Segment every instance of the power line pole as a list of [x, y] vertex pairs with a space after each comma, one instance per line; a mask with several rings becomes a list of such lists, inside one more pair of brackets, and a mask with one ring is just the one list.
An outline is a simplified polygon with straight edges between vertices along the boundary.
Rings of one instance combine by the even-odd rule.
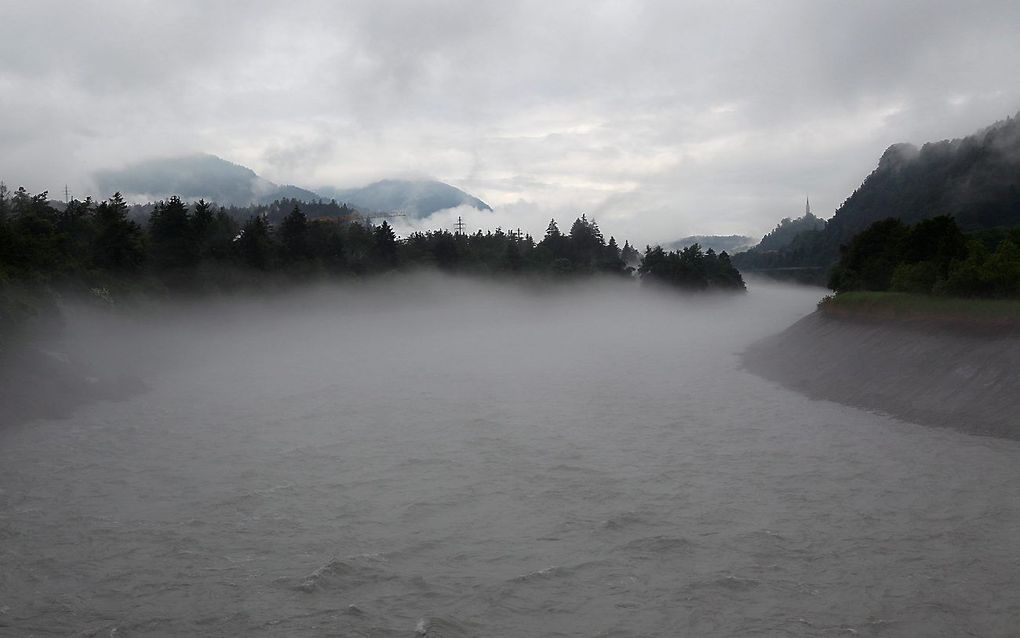
[[65, 183], [65, 203], [69, 203], [70, 199], [69, 190], [67, 185]]
[[456, 225], [456, 234], [460, 235], [464, 235], [464, 223], [461, 216], [459, 216]]

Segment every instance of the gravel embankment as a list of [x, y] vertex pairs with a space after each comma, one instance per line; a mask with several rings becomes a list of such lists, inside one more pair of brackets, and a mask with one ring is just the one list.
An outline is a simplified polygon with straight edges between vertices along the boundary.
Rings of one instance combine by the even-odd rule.
[[1012, 331], [994, 331], [975, 326], [947, 325], [934, 321], [901, 321], [829, 316], [816, 311], [781, 333], [758, 342], [743, 352], [743, 364], [747, 370], [817, 399], [829, 400], [881, 412], [919, 424], [954, 428], [976, 434], [1020, 439], [1020, 336]]

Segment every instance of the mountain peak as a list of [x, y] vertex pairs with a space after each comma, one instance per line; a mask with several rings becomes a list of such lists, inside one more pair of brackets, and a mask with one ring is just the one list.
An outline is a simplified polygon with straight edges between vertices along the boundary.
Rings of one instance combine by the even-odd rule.
[[278, 185], [257, 175], [252, 169], [207, 153], [195, 153], [184, 155], [143, 160], [118, 169], [99, 171], [94, 175], [102, 196], [118, 191], [131, 201], [152, 201], [176, 195], [188, 200], [204, 199], [223, 205], [243, 206], [286, 198], [308, 201], [331, 198], [371, 212], [401, 212], [413, 217], [425, 217], [439, 210], [465, 205], [481, 210], [492, 210], [485, 202], [451, 185], [427, 178], [409, 179], [384, 179], [360, 188], [341, 190], [328, 187], [314, 192], [292, 185]]
[[391, 179], [380, 180], [359, 188], [343, 189], [321, 188], [319, 192], [362, 209], [386, 212], [400, 212], [416, 218], [426, 217], [438, 211], [459, 206], [466, 206], [485, 211], [492, 211], [491, 207], [483, 201], [451, 185], [431, 179]]
[[122, 168], [100, 171], [95, 174], [96, 182], [102, 195], [118, 191], [130, 199], [160, 199], [174, 194], [186, 199], [203, 198], [227, 205], [245, 205], [257, 201], [278, 188], [275, 184], [258, 176], [252, 169], [207, 153], [196, 153], [184, 155], [149, 159], [133, 163]]
[[897, 143], [888, 147], [879, 160], [878, 170], [890, 170], [898, 168], [918, 157], [920, 150], [912, 144], [908, 143]]

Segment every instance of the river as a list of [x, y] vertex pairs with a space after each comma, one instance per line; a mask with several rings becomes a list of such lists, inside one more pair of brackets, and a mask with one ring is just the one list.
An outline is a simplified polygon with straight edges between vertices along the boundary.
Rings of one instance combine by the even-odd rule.
[[781, 330], [812, 310], [822, 290], [757, 284], [742, 298], [687, 298], [607, 284], [534, 292], [506, 286], [422, 277], [409, 282], [308, 291], [275, 298], [141, 308], [125, 317], [71, 310], [65, 348], [140, 377], [150, 389], [124, 401], [82, 406], [69, 418], [0, 427], [0, 636], [494, 636], [1016, 636], [1020, 620], [1020, 443], [928, 428], [828, 402], [809, 400], [742, 370], [737, 355], [752, 341]]

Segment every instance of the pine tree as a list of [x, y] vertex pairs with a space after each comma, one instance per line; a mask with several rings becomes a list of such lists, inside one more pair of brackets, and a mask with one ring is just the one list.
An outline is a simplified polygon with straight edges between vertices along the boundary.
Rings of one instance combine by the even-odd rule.
[[211, 204], [201, 199], [193, 205], [194, 207], [190, 222], [191, 226], [191, 235], [195, 243], [195, 249], [199, 259], [206, 257], [210, 254], [210, 247], [213, 241], [213, 235], [216, 222], [214, 213]]
[[547, 228], [545, 236], [545, 240], [556, 239], [563, 237], [556, 223], [555, 219], [551, 219]]
[[145, 261], [146, 253], [142, 230], [138, 224], [128, 218], [127, 205], [118, 191], [110, 198], [97, 206], [94, 215], [95, 237], [91, 245], [91, 260], [96, 267], [107, 270], [128, 272], [137, 270]]
[[149, 223], [149, 234], [152, 245], [152, 258], [157, 268], [167, 270], [186, 268], [197, 263], [198, 252], [192, 233], [192, 225], [187, 205], [177, 196], [173, 196], [164, 202], [157, 202], [150, 216]]
[[253, 268], [260, 270], [269, 270], [273, 261], [273, 245], [270, 235], [269, 224], [263, 216], [255, 215], [245, 223], [236, 242], [237, 249], [240, 257], [244, 263]]
[[373, 266], [379, 269], [384, 270], [394, 268], [397, 264], [397, 257], [396, 238], [394, 232], [388, 223], [384, 220], [380, 226], [375, 227], [372, 233], [372, 247], [370, 251], [370, 256]]
[[626, 265], [630, 266], [638, 264], [641, 258], [639, 252], [629, 244], [629, 241], [625, 241], [624, 247], [622, 248], [620, 256], [622, 260]]
[[7, 216], [10, 203], [10, 194], [7, 185], [0, 179], [0, 224], [4, 221]]
[[291, 212], [280, 222], [279, 233], [283, 257], [286, 262], [292, 263], [309, 258], [308, 223], [306, 216], [301, 210], [299, 205], [295, 203]]

